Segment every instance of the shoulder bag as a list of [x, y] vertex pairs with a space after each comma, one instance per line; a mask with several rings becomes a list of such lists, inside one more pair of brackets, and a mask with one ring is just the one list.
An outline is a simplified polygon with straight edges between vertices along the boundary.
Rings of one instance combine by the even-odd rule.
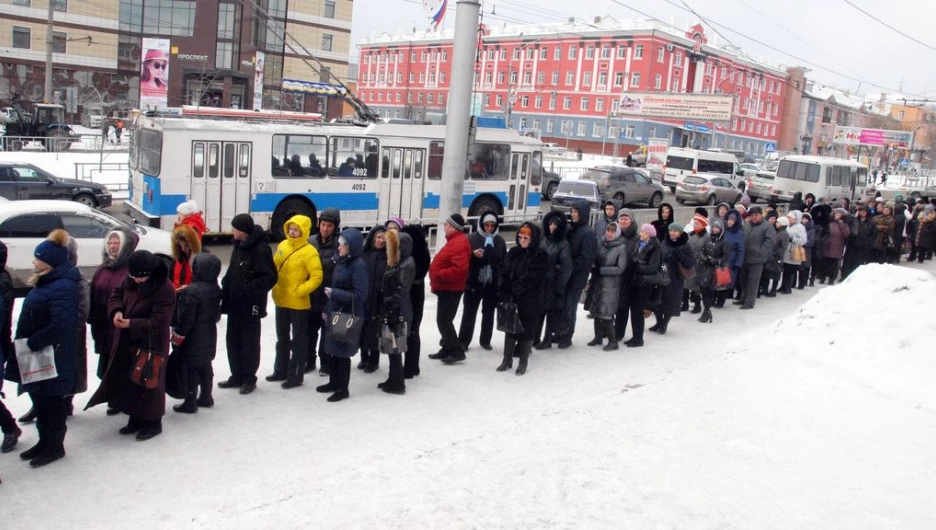
[[650, 275], [645, 275], [641, 277], [641, 282], [646, 285], [664, 287], [669, 285], [671, 280], [669, 275], [668, 266], [664, 263], [662, 263], [659, 269], [654, 273]]
[[141, 345], [132, 350], [131, 381], [135, 384], [146, 389], [151, 390], [158, 388], [161, 367], [164, 360], [157, 350], [153, 347], [153, 339], [151, 325], [147, 321], [147, 340], [145, 346]]
[[519, 317], [517, 305], [512, 302], [500, 302], [496, 308], [496, 312], [497, 330], [509, 334], [518, 334], [523, 332], [524, 328]]
[[357, 346], [364, 322], [364, 318], [358, 317], [354, 314], [354, 296], [352, 292], [351, 296], [352, 308], [350, 313], [340, 311], [336, 311], [329, 314], [327, 323], [328, 327], [329, 335], [334, 341]]
[[687, 281], [695, 277], [696, 275], [696, 271], [694, 267], [687, 267], [682, 265], [681, 263], [677, 262], [679, 276], [682, 280]]

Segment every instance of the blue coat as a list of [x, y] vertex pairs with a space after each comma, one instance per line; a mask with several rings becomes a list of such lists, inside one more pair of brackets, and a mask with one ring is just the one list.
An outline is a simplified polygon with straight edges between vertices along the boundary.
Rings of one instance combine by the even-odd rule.
[[726, 229], [724, 239], [728, 243], [729, 253], [728, 264], [732, 278], [732, 288], [736, 285], [738, 275], [745, 262], [746, 249], [745, 248], [745, 236], [740, 213], [732, 209], [725, 218], [735, 216], [735, 224], [733, 228]]
[[64, 396], [73, 392], [77, 367], [77, 336], [76, 332], [78, 317], [78, 284], [81, 279], [80, 272], [67, 260], [39, 278], [35, 286], [26, 297], [23, 303], [15, 335], [16, 339], [26, 338], [30, 350], [37, 351], [48, 346], [53, 346], [58, 377], [48, 380], [22, 386], [24, 391], [41, 395]]
[[[340, 312], [353, 312], [356, 317], [365, 318], [367, 310], [365, 303], [369, 285], [369, 277], [366, 264], [361, 257], [363, 250], [363, 237], [357, 229], [349, 229], [342, 232], [341, 236], [347, 241], [349, 249], [349, 256], [341, 257], [336, 255], [337, 262], [332, 279], [331, 294], [325, 309], [326, 313]], [[353, 357], [358, 350], [360, 337], [357, 344], [349, 344], [332, 340], [327, 327], [324, 339], [324, 352], [329, 355], [348, 358]]]

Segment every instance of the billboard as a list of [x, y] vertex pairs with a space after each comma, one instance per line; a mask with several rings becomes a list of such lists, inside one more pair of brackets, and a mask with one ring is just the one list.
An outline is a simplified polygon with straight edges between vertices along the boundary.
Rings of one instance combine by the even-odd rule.
[[164, 109], [167, 105], [168, 84], [169, 76], [169, 57], [170, 43], [169, 39], [142, 38], [142, 49], [140, 81], [140, 108], [145, 110], [154, 109]]
[[884, 147], [905, 148], [911, 148], [913, 141], [913, 133], [908, 131], [903, 131], [860, 128], [856, 127], [836, 126], [834, 134], [833, 143], [854, 146]]
[[255, 56], [254, 65], [255, 70], [254, 75], [254, 84], [253, 93], [252, 110], [262, 110], [264, 75], [265, 55], [262, 51], [257, 51]]
[[630, 92], [622, 95], [620, 102], [618, 113], [622, 116], [649, 117], [682, 120], [709, 121], [730, 121], [733, 101], [733, 95], [719, 95], [664, 93], [642, 93]]
[[651, 138], [648, 141], [646, 164], [647, 168], [661, 168], [665, 163], [666, 157], [666, 153], [669, 147], [669, 142], [667, 139]]

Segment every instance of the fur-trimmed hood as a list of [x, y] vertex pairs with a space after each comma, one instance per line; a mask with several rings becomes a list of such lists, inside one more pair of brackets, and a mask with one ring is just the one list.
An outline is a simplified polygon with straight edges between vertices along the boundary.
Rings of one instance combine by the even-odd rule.
[[[202, 249], [201, 240], [196, 231], [191, 226], [184, 224], [180, 224], [173, 229], [172, 234], [172, 247], [173, 257], [178, 261], [183, 261], [186, 259], [190, 259], [194, 256], [200, 253]], [[183, 256], [181, 250], [179, 243], [179, 239], [184, 239], [190, 247], [191, 253], [189, 256]]]
[[[565, 216], [561, 212], [555, 211], [550, 211], [543, 218], [542, 228], [544, 237], [552, 241], [558, 241], [565, 240], [567, 236], [567, 230], [568, 226], [565, 220]], [[557, 228], [554, 234], [551, 234], [549, 230], [549, 225], [553, 220], [557, 221]]]
[[398, 266], [401, 260], [400, 241], [400, 234], [396, 229], [385, 230], [385, 236], [387, 259], [387, 267], [394, 267]]

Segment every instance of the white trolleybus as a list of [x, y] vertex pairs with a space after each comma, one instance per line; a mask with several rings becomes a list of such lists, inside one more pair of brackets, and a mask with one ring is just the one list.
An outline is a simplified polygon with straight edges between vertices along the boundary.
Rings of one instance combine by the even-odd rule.
[[868, 170], [864, 164], [851, 160], [828, 157], [797, 155], [792, 155], [781, 158], [773, 183], [772, 199], [783, 201], [790, 201], [796, 192], [801, 192], [803, 197], [810, 193], [817, 199], [824, 198], [827, 202], [833, 199], [847, 198], [851, 201], [861, 197], [864, 193]]
[[[196, 200], [203, 212], [209, 234], [229, 234], [231, 221], [238, 213], [250, 213], [258, 225], [268, 227], [276, 238], [282, 238], [282, 227], [288, 214], [302, 213], [314, 219], [327, 206], [341, 209], [343, 225], [369, 227], [395, 216], [427, 224], [438, 223], [444, 148], [444, 126], [377, 123], [364, 127], [349, 125], [256, 123], [252, 121], [140, 116], [135, 123], [129, 159], [131, 194], [124, 210], [136, 221], [147, 226], [171, 228], [176, 219], [176, 206], [189, 199]], [[542, 143], [511, 130], [478, 128], [471, 143], [461, 212], [471, 218], [493, 211], [509, 222], [537, 216], [539, 211], [542, 170]]]

